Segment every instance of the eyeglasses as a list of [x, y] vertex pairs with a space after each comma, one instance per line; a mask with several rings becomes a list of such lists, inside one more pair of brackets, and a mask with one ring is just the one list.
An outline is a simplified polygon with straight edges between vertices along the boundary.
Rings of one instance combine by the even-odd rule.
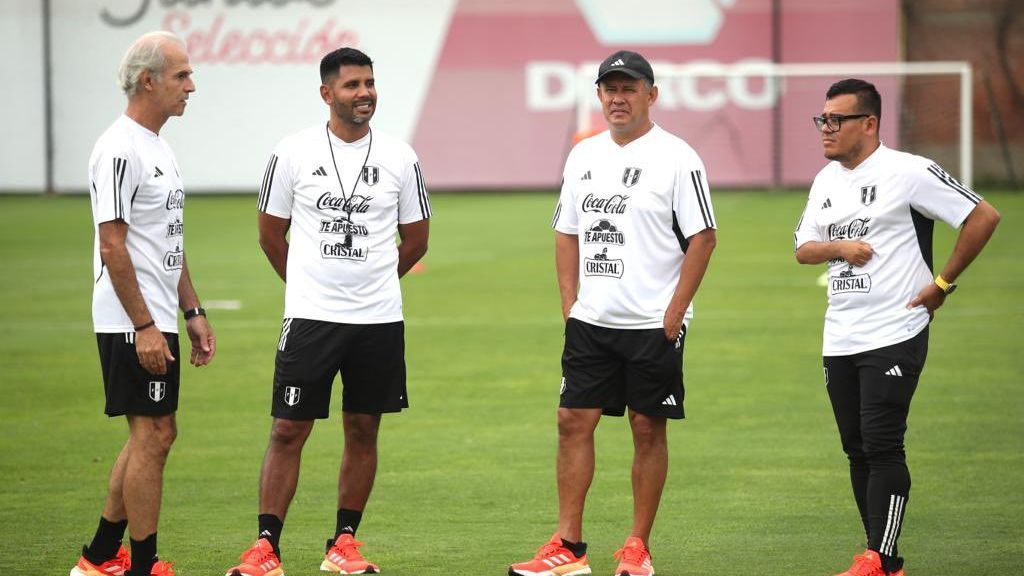
[[864, 118], [872, 116], [871, 114], [834, 115], [822, 116], [816, 116], [812, 118], [816, 127], [820, 131], [823, 127], [827, 126], [830, 132], [835, 132], [840, 131], [843, 120], [848, 120]]

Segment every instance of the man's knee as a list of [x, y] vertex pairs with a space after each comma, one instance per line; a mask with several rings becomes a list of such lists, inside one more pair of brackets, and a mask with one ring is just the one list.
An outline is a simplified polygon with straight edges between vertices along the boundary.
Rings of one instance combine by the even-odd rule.
[[301, 448], [311, 432], [313, 425], [313, 421], [309, 420], [298, 421], [282, 419], [278, 418], [273, 421], [270, 441], [272, 445], [282, 448]]
[[865, 455], [863, 447], [863, 443], [859, 435], [854, 436], [854, 435], [849, 436], [841, 435], [841, 442], [844, 453], [848, 456], [851, 461], [861, 461], [865, 460]]
[[130, 416], [130, 425], [131, 443], [139, 449], [156, 456], [167, 456], [177, 436], [176, 420], [174, 414], [162, 416]]
[[630, 411], [630, 421], [634, 442], [637, 447], [652, 447], [666, 444], [666, 419], [662, 417], [654, 417]]
[[600, 410], [587, 410], [564, 408], [559, 408], [558, 413], [558, 426], [559, 436], [564, 439], [576, 439], [592, 435], [600, 416]]
[[875, 447], [868, 447], [865, 449], [864, 456], [868, 463], [874, 468], [878, 468], [890, 466], [897, 467], [905, 467], [906, 463], [905, 449], [901, 446]]
[[862, 445], [865, 456], [872, 466], [893, 464], [900, 465], [905, 464], [904, 430], [892, 428], [888, 429], [879, 429], [875, 427], [864, 427]]
[[351, 446], [372, 447], [376, 446], [380, 420], [380, 415], [372, 414], [367, 414], [345, 413], [343, 416], [343, 425], [346, 442], [346, 446]]

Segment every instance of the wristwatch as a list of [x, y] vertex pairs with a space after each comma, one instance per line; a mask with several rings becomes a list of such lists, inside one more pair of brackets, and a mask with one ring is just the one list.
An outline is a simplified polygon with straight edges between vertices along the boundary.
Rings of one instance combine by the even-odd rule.
[[934, 282], [946, 295], [948, 295], [954, 292], [959, 284], [947, 282], [941, 275], [937, 275]]
[[195, 317], [200, 315], [205, 317], [206, 313], [205, 309], [201, 307], [197, 307], [184, 311], [184, 319], [187, 321]]

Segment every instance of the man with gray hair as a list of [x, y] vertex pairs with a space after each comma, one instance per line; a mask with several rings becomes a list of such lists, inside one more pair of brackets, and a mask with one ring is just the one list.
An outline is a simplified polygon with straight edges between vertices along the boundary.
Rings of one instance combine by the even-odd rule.
[[[70, 576], [174, 576], [170, 562], [157, 561], [157, 527], [161, 501], [163, 469], [176, 433], [175, 415], [179, 394], [178, 332], [177, 309], [182, 309], [191, 346], [191, 363], [196, 366], [208, 365], [215, 353], [215, 339], [190, 278], [183, 243], [184, 190], [175, 156], [158, 132], [171, 116], [181, 116], [195, 87], [185, 44], [168, 32], [151, 32], [138, 38], [125, 53], [119, 72], [120, 86], [129, 99], [126, 110], [98, 139], [88, 164], [95, 233], [93, 315], [105, 391], [105, 413], [111, 417], [125, 415], [130, 434], [111, 471], [105, 504], [95, 536], [70, 572]], [[131, 542], [131, 556], [121, 543], [126, 528]]]

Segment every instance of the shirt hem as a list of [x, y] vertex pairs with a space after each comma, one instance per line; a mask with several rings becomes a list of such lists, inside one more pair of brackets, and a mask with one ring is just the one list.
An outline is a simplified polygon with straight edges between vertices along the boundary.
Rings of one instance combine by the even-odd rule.
[[[638, 325], [634, 324], [628, 325], [614, 324], [595, 320], [574, 315], [570, 315], [570, 318], [599, 327], [612, 329], [631, 330], [664, 329], [664, 321], [660, 320]], [[686, 319], [683, 323], [688, 328], [690, 320]]]
[[312, 314], [299, 314], [291, 315], [285, 314], [282, 318], [294, 318], [340, 324], [367, 325], [372, 324], [382, 324], [400, 322], [404, 321], [404, 317], [401, 315], [395, 317], [369, 318], [334, 317]]
[[822, 353], [822, 357], [848, 356], [876, 350], [886, 347], [905, 342], [915, 337], [925, 330], [930, 325], [926, 323], [920, 329], [908, 334], [907, 336], [877, 344], [873, 344], [865, 347], [859, 347], [852, 349], [830, 350], [823, 348]]
[[[136, 332], [132, 325], [106, 326], [94, 326], [94, 333], [132, 333]], [[166, 324], [156, 323], [156, 325], [161, 332], [178, 334], [178, 328], [176, 324], [173, 329], [169, 329]]]

